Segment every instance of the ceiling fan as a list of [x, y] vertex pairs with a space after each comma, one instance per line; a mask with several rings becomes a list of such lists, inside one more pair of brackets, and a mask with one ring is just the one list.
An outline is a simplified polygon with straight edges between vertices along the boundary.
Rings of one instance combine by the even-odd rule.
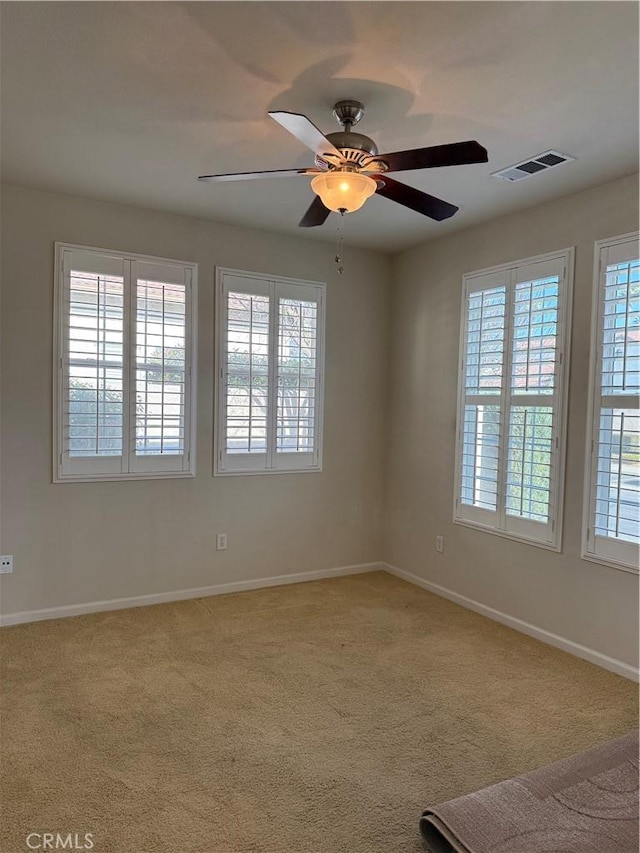
[[341, 100], [335, 104], [333, 114], [343, 129], [325, 136], [305, 115], [284, 111], [270, 111], [268, 115], [315, 153], [315, 167], [200, 176], [197, 180], [219, 182], [300, 175], [313, 175], [311, 185], [316, 197], [298, 224], [302, 227], [311, 227], [323, 224], [331, 211], [347, 213], [358, 209], [375, 193], [440, 222], [454, 215], [459, 208], [454, 205], [390, 178], [387, 173], [392, 172], [487, 162], [488, 158], [486, 149], [474, 140], [379, 155], [375, 142], [367, 136], [351, 130], [364, 116], [364, 105], [357, 100]]

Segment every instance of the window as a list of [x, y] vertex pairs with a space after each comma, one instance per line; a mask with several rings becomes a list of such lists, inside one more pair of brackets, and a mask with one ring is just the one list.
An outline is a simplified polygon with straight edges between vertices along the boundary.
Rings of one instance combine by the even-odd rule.
[[193, 475], [195, 382], [194, 361], [196, 265], [64, 244], [56, 244], [55, 397], [54, 481], [131, 479]]
[[571, 249], [464, 276], [457, 430], [455, 521], [553, 549], [560, 550], [564, 456], [565, 374], [567, 370], [573, 252]]
[[219, 268], [217, 278], [217, 403], [215, 475], [321, 470], [323, 348], [324, 344], [324, 284], [297, 281]]
[[597, 242], [595, 256], [592, 348], [587, 449], [583, 557], [638, 571], [638, 545], [640, 541], [640, 411], [639, 406], [640, 380], [640, 270], [638, 234]]

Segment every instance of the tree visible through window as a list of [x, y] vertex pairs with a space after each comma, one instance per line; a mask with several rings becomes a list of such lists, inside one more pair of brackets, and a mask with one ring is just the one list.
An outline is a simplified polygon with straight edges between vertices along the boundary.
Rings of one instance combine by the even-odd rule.
[[216, 464], [216, 473], [253, 472], [273, 470], [307, 470], [319, 467], [321, 442], [321, 364], [323, 341], [323, 285], [262, 277], [221, 269], [218, 281], [218, 313], [219, 409], [217, 423], [218, 446]]

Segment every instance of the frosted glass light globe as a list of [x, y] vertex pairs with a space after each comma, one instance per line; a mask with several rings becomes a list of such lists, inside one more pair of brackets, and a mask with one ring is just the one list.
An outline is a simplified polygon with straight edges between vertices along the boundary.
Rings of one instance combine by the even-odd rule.
[[364, 203], [377, 190], [377, 184], [371, 177], [354, 172], [328, 172], [312, 178], [311, 188], [321, 199], [324, 205], [330, 210], [338, 212], [352, 212], [359, 209]]

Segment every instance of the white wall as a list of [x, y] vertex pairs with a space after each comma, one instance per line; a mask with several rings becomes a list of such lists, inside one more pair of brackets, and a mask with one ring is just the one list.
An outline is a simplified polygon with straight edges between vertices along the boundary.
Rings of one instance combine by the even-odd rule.
[[[325, 569], [378, 560], [382, 552], [381, 517], [387, 353], [389, 258], [377, 253], [348, 250], [345, 275], [337, 276], [332, 245], [14, 187], [4, 187], [2, 195], [2, 426], [2, 552], [14, 554], [14, 574], [0, 577], [3, 614]], [[198, 432], [197, 478], [155, 481], [51, 484], [51, 427], [53, 263], [54, 240], [196, 261], [199, 265]], [[327, 281], [327, 338], [324, 472], [216, 479], [212, 478], [213, 368], [213, 295], [214, 265]], [[230, 546], [226, 552], [215, 552], [215, 532], [227, 532]]]
[[[15, 554], [15, 574], [0, 577], [0, 610], [4, 614], [320, 570], [383, 559], [401, 570], [630, 665], [637, 665], [638, 577], [579, 559], [580, 546], [593, 242], [637, 228], [638, 179], [634, 176], [430, 242], [391, 259], [381, 254], [349, 249], [346, 275], [337, 276], [331, 245], [8, 186], [2, 194], [2, 364], [3, 376], [2, 507], [3, 525], [2, 552]], [[199, 262], [198, 474], [195, 480], [52, 485], [51, 478], [51, 418], [53, 243], [58, 240], [165, 256]], [[463, 272], [576, 245], [564, 548], [559, 554], [452, 524], [458, 340]], [[325, 469], [323, 473], [229, 478], [211, 478], [213, 399], [213, 265], [217, 265], [327, 281], [327, 365], [325, 415]], [[229, 551], [215, 552], [215, 532], [229, 533]], [[445, 535], [445, 554], [435, 554], [434, 535]], [[383, 541], [383, 499], [386, 503], [386, 537]]]
[[[594, 240], [630, 232], [638, 227], [638, 178], [632, 176], [448, 236], [401, 254], [395, 261], [393, 273], [390, 387], [390, 421], [386, 489], [388, 526], [384, 557], [389, 564], [480, 603], [623, 662], [638, 666], [638, 576], [579, 559], [580, 549]], [[555, 553], [453, 524], [454, 464], [458, 347], [463, 273], [571, 246], [576, 247], [563, 552]], [[445, 535], [445, 554], [435, 553], [434, 535]]]

